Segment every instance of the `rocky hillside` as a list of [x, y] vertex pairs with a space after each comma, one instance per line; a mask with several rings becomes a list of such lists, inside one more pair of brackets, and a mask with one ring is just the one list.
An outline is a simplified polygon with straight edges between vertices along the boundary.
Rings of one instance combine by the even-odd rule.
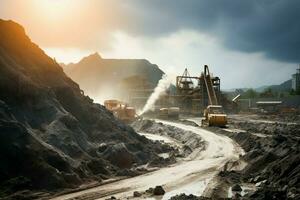
[[154, 88], [163, 75], [163, 71], [159, 69], [158, 65], [152, 64], [148, 60], [140, 59], [104, 59], [97, 53], [84, 57], [82, 60], [75, 64], [72, 63], [67, 65], [62, 64], [62, 66], [67, 75], [68, 75], [79, 84], [86, 94], [98, 100], [100, 98], [97, 96], [103, 96], [107, 98], [122, 98], [121, 94], [128, 95], [128, 91], [124, 91], [125, 89], [123, 83], [127, 79], [138, 77], [144, 78], [149, 84], [150, 88]]
[[99, 181], [117, 175], [123, 168], [130, 168], [134, 165], [144, 164], [156, 156], [156, 152], [162, 152], [161, 147], [138, 135], [129, 127], [114, 118], [112, 114], [99, 104], [94, 104], [93, 100], [83, 94], [78, 85], [65, 75], [62, 68], [52, 59], [45, 54], [36, 44], [32, 43], [21, 26], [11, 21], [0, 20], [0, 157], [1, 161], [0, 170], [0, 198], [22, 190], [37, 191], [57, 191], [58, 189], [74, 187], [90, 181]]

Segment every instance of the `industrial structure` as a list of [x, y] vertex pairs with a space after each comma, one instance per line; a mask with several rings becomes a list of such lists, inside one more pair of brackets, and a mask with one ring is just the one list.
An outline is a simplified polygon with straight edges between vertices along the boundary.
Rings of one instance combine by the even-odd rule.
[[[178, 118], [178, 114], [193, 115], [203, 116], [204, 110], [208, 108], [208, 106], [216, 106], [221, 109], [223, 102], [224, 104], [220, 90], [220, 78], [211, 74], [207, 65], [205, 65], [203, 70], [199, 76], [191, 76], [187, 69], [185, 69], [182, 75], [176, 77], [176, 85], [170, 86], [169, 90], [164, 93], [156, 102], [154, 106], [154, 113], [157, 112], [159, 117], [167, 117]], [[154, 90], [154, 88], [145, 78], [136, 76], [124, 81], [124, 84], [129, 92], [127, 102], [132, 105], [137, 109], [141, 109], [145, 104], [147, 100], [151, 94]], [[216, 108], [210, 110], [216, 110]], [[148, 114], [152, 113], [150, 111]]]
[[300, 66], [299, 64], [299, 69], [297, 69], [296, 73], [292, 75], [292, 89], [295, 91], [300, 91]]
[[[202, 125], [217, 126], [226, 126], [227, 122], [227, 115], [223, 112], [223, 107], [220, 103], [220, 95], [221, 97], [220, 88], [220, 81], [219, 77], [214, 77], [210, 74], [209, 69], [207, 65], [204, 65], [204, 70], [199, 77], [190, 75], [187, 69], [185, 69], [182, 75], [176, 77], [176, 95], [167, 94], [160, 98], [164, 100], [164, 104], [160, 104], [159, 114], [158, 117], [163, 118], [169, 118], [177, 119], [179, 116], [179, 114], [195, 114], [200, 116], [203, 114], [204, 118], [202, 121]], [[165, 102], [168, 102], [166, 106]]]
[[181, 76], [177, 76], [176, 81], [176, 96], [178, 105], [184, 113], [201, 114], [206, 107], [210, 104], [216, 105], [218, 104], [218, 100], [220, 96], [220, 81], [219, 77], [213, 77], [213, 75], [209, 73], [208, 65], [204, 65], [204, 72], [202, 72], [200, 76], [191, 76], [186, 68], [184, 72]]
[[282, 106], [282, 101], [257, 101], [256, 104], [257, 107], [261, 109], [260, 111], [266, 113], [275, 113], [279, 111], [280, 109], [281, 104]]
[[[205, 65], [202, 72], [198, 76], [190, 75], [187, 67], [181, 75], [177, 76], [175, 85], [172, 84], [167, 90], [159, 94], [159, 99], [156, 99], [152, 109], [148, 110], [145, 114], [151, 117], [155, 117], [173, 119], [178, 119], [180, 115], [204, 116], [203, 124], [218, 126], [225, 126], [227, 123], [227, 115], [224, 113], [234, 113], [242, 110], [248, 112], [259, 112], [270, 113], [291, 107], [287, 102], [291, 97], [288, 99], [283, 101], [277, 98], [267, 99], [263, 98], [257, 99], [240, 99], [241, 95], [239, 94], [230, 100], [225, 95], [221, 93], [220, 88], [221, 83], [220, 78], [211, 74], [207, 65]], [[132, 76], [123, 80], [122, 86], [125, 98], [120, 101], [114, 100], [106, 101], [105, 106], [112, 111], [116, 117], [126, 122], [130, 122], [137, 118], [135, 111], [138, 110], [142, 110], [148, 99], [155, 90], [155, 85], [149, 81], [147, 77], [139, 76]], [[295, 91], [300, 91], [300, 67], [296, 73], [292, 75], [292, 86]], [[128, 104], [121, 102], [127, 102], [134, 107], [129, 107]], [[296, 96], [293, 101], [297, 101]], [[290, 102], [291, 105], [296, 103]]]

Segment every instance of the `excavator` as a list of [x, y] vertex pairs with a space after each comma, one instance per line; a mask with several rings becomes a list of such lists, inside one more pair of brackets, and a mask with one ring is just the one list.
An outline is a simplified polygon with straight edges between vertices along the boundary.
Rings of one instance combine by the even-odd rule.
[[227, 115], [224, 113], [222, 105], [218, 105], [218, 100], [215, 92], [209, 71], [209, 69], [207, 65], [205, 65], [204, 68], [204, 80], [207, 91], [208, 96], [209, 104], [203, 113], [204, 117], [204, 119], [202, 119], [202, 126], [212, 126], [225, 127], [227, 123]]

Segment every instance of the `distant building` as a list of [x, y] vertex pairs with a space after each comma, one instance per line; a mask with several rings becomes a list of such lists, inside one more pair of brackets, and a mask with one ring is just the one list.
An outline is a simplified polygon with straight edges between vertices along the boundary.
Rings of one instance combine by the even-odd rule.
[[298, 68], [296, 73], [292, 75], [292, 88], [295, 92], [296, 91], [300, 90], [300, 64], [299, 66], [299, 70]]
[[256, 103], [257, 107], [263, 109], [263, 112], [266, 112], [270, 113], [275, 112], [279, 110], [279, 106], [281, 106], [283, 102], [281, 101], [257, 101]]

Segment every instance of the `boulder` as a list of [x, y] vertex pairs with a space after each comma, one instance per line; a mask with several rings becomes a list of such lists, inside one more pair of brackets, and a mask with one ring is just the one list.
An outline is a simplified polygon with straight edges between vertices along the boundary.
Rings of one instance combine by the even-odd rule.
[[164, 195], [165, 193], [165, 191], [162, 186], [156, 186], [153, 191], [153, 194], [156, 195]]
[[112, 197], [105, 199], [108, 200], [116, 200], [117, 198], [113, 196], [110, 196]]
[[199, 197], [191, 194], [189, 195], [184, 194], [180, 194], [175, 196], [174, 196], [169, 199], [170, 200], [202, 200], [207, 199], [207, 200], [210, 198], [203, 197]]
[[134, 197], [141, 197], [142, 195], [140, 192], [136, 191], [134, 191], [133, 194]]

